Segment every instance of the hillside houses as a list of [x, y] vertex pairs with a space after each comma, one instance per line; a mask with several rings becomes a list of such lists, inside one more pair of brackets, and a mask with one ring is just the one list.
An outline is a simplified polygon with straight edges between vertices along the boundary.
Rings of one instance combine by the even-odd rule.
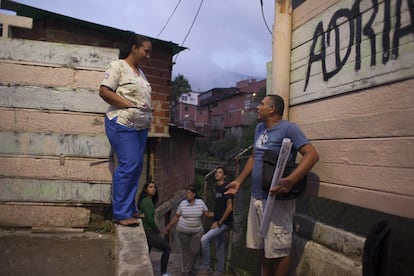
[[243, 127], [253, 122], [256, 117], [256, 103], [259, 91], [264, 88], [266, 84], [266, 80], [247, 79], [238, 82], [235, 87], [223, 88], [214, 88], [201, 93], [192, 92], [186, 93], [181, 95], [179, 102], [175, 109], [174, 115], [172, 119], [174, 123], [187, 129], [193, 130], [206, 136], [211, 140], [215, 140], [223, 138], [228, 135], [241, 136]]

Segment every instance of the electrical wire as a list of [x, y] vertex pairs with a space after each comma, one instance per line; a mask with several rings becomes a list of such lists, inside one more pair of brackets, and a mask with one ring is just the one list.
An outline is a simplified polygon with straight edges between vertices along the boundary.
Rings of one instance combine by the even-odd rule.
[[272, 32], [269, 27], [266, 20], [264, 13], [263, 4], [263, 0], [260, 0], [261, 10], [262, 16], [265, 24], [270, 34], [272, 35]]
[[170, 16], [163, 27], [159, 33], [158, 32], [157, 38], [159, 38], [159, 37], [164, 30], [168, 24], [171, 18], [172, 18], [176, 11], [178, 7], [181, 2], [181, 0], [179, 0]]
[[[186, 35], [181, 44], [181, 46], [183, 46], [192, 29], [197, 18], [199, 13], [204, 0], [201, 0], [200, 3], [200, 4], [196, 13], [193, 20], [191, 25]], [[176, 61], [179, 54], [179, 52], [175, 57], [173, 63], [173, 65]]]

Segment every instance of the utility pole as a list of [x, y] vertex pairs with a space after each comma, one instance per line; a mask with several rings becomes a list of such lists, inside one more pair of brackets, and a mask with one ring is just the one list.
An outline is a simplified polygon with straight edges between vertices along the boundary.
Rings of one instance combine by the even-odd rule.
[[272, 75], [271, 90], [270, 94], [278, 94], [285, 100], [285, 106], [284, 119], [288, 119], [289, 109], [290, 72], [291, 45], [292, 19], [292, 0], [275, 0], [275, 9], [273, 30], [272, 61]]

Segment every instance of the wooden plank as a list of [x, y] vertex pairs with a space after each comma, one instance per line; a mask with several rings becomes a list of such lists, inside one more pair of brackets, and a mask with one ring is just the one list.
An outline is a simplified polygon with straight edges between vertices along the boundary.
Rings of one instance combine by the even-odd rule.
[[298, 124], [309, 139], [314, 140], [362, 138], [375, 137], [403, 137], [414, 136], [414, 127], [413, 123], [414, 114], [414, 110], [404, 110], [402, 111], [392, 111], [375, 114], [362, 115], [353, 117], [346, 117], [342, 119], [334, 119], [316, 122], [304, 123]]
[[414, 111], [412, 108], [414, 101], [414, 94], [410, 92], [412, 87], [414, 87], [414, 79], [389, 85], [385, 85], [359, 93], [348, 94], [337, 97], [289, 108], [289, 116], [290, 120], [299, 124], [306, 135], [311, 139], [335, 139], [352, 138], [414, 136], [414, 126], [412, 122]]
[[71, 134], [61, 133], [63, 134], [47, 133], [15, 132], [14, 131], [0, 131], [0, 153], [14, 155], [24, 155], [57, 156], [63, 155], [69, 157], [109, 158], [111, 147], [105, 134], [92, 135], [76, 134]]
[[91, 163], [98, 161], [102, 161], [102, 159], [63, 157], [59, 158], [55, 157], [11, 156], [0, 156], [0, 177], [39, 179], [50, 180], [64, 180], [77, 181], [91, 183], [112, 183], [112, 171], [107, 162], [91, 166]]
[[80, 89], [56, 89], [32, 86], [13, 86], [9, 87], [5, 86], [0, 86], [0, 107], [11, 107], [47, 110], [70, 111], [98, 113], [105, 113], [109, 105], [103, 101], [99, 96], [97, 90], [93, 91]]
[[408, 138], [390, 138], [368, 139], [334, 140], [314, 141], [313, 144], [316, 148], [320, 156], [320, 162], [327, 163], [365, 166], [374, 167], [405, 168], [414, 168], [414, 140], [413, 136]]
[[[399, 46], [401, 56], [397, 59], [391, 60], [385, 65], [381, 64], [377, 64], [375, 68], [369, 67], [369, 59], [364, 59], [361, 66], [369, 69], [363, 69], [359, 71], [354, 70], [355, 65], [351, 61], [346, 63], [342, 68], [340, 73], [337, 74], [329, 80], [325, 82], [321, 69], [318, 65], [311, 67], [316, 67], [316, 71], [312, 71], [307, 87], [306, 84], [306, 71], [305, 67], [301, 67], [301, 72], [292, 72], [293, 79], [302, 78], [291, 84], [290, 89], [291, 93], [290, 100], [291, 105], [297, 104], [353, 91], [377, 86], [382, 84], [409, 79], [414, 77], [414, 38], [412, 43]], [[382, 56], [382, 52], [377, 52], [376, 56], [376, 60], [380, 60]], [[306, 92], [304, 90], [306, 86]]]
[[7, 40], [0, 40], [0, 59], [26, 64], [32, 64], [45, 65], [55, 67], [61, 67], [59, 66], [81, 69], [85, 69], [103, 71], [111, 61], [118, 59], [119, 51], [118, 49], [106, 48], [101, 47], [59, 43], [51, 42], [16, 39], [9, 39]]
[[412, 180], [414, 179], [414, 169], [411, 164], [408, 168], [387, 167], [373, 166], [365, 166], [342, 164], [326, 163], [318, 162], [312, 170], [319, 178], [320, 182], [333, 183], [346, 187], [351, 187], [401, 195], [414, 197], [414, 184]]
[[412, 196], [398, 194], [386, 193], [379, 191], [368, 190], [355, 187], [346, 187], [332, 183], [321, 182], [317, 188], [317, 194], [321, 197], [339, 201], [362, 207], [411, 219], [414, 219], [414, 197]]
[[301, 26], [307, 22], [312, 18], [318, 17], [319, 14], [330, 7], [334, 5], [338, 2], [343, 0], [326, 0], [322, 1], [318, 0], [306, 0], [300, 5], [295, 9], [293, 10], [292, 15], [292, 28], [293, 30]]
[[[292, 82], [298, 81], [299, 77], [303, 71], [306, 71], [311, 47], [315, 38], [311, 37], [309, 40], [303, 41], [296, 41], [297, 47], [292, 47], [291, 58], [291, 69], [293, 76]], [[361, 36], [360, 48], [361, 48], [360, 58], [362, 63], [361, 68], [370, 68], [370, 60], [372, 55], [370, 47], [371, 47], [371, 42], [368, 36]], [[341, 40], [339, 47], [341, 52], [344, 52], [348, 50], [348, 43], [350, 39], [355, 40], [354, 35], [350, 36], [350, 31], [349, 24], [340, 24], [338, 29]], [[335, 55], [337, 50], [334, 40], [335, 36], [333, 31], [332, 31], [329, 45], [325, 45], [326, 51], [327, 61], [332, 63], [335, 59]], [[300, 32], [296, 34], [298, 39], [309, 38], [308, 33], [314, 31], [307, 25], [306, 29], [301, 29]], [[354, 42], [347, 62], [354, 64], [356, 59], [355, 48], [356, 43]], [[401, 24], [404, 26], [409, 24], [410, 16], [408, 10], [404, 10], [402, 16], [402, 20]], [[377, 33], [381, 33], [383, 26], [383, 22], [374, 22], [371, 28]], [[382, 35], [375, 35], [375, 45], [377, 50], [384, 50], [381, 48], [382, 42]], [[412, 43], [413, 38], [409, 36], [403, 36], [400, 40], [400, 46]], [[376, 63], [378, 64], [382, 62], [382, 51], [378, 51], [381, 55], [377, 54]], [[390, 24], [394, 26], [397, 19], [394, 13], [390, 20]], [[312, 68], [315, 73], [320, 73], [320, 70]], [[335, 64], [327, 65], [330, 72], [329, 66], [334, 68]], [[318, 37], [319, 42], [322, 42], [322, 37]], [[320, 52], [320, 44], [316, 50]], [[325, 31], [324, 36], [328, 35]]]
[[[364, 35], [361, 45], [361, 66], [359, 70], [355, 69], [355, 29], [350, 35], [348, 22], [342, 17], [337, 18], [340, 23], [338, 27], [340, 46], [334, 43], [334, 32], [331, 32], [330, 45], [326, 40], [327, 50], [325, 54], [314, 62], [309, 61], [309, 56], [317, 57], [320, 51], [317, 47], [312, 53], [311, 46], [314, 42], [319, 47], [327, 34], [326, 29], [329, 21], [336, 16], [335, 12], [352, 8], [353, 1], [342, 1], [323, 12], [321, 19], [315, 18], [302, 27], [295, 31], [294, 42], [292, 57], [291, 91], [290, 104], [297, 104], [352, 91], [391, 82], [407, 79], [414, 77], [414, 38], [410, 35], [405, 35], [398, 39], [398, 55], [393, 52], [388, 61], [383, 63], [383, 48], [382, 39], [384, 27], [384, 22], [390, 22], [391, 28], [389, 35], [392, 39], [396, 24], [396, 2], [392, 1], [390, 13], [393, 17], [385, 19], [380, 15], [384, 14], [384, 2], [379, 3], [379, 10], [374, 19], [372, 27], [376, 37], [376, 52], [371, 52], [371, 44]], [[407, 27], [412, 23], [408, 5], [403, 4], [401, 10], [398, 10], [402, 28]], [[373, 16], [372, 7], [372, 1], [364, 0], [360, 4], [361, 13], [366, 13], [363, 17], [363, 24]], [[318, 23], [323, 23], [324, 28], [322, 37], [312, 37], [314, 32], [308, 28], [315, 29]], [[342, 64], [336, 58], [343, 59], [349, 49], [350, 53], [348, 60]], [[376, 63], [373, 67], [370, 63], [371, 55], [375, 56]], [[327, 72], [323, 73], [322, 68], [323, 61], [327, 66]], [[333, 75], [328, 78], [327, 73], [337, 70]], [[348, 48], [347, 41], [352, 41], [353, 45]]]
[[[411, 92], [414, 85], [414, 79], [408, 80], [396, 83], [383, 85], [375, 88], [367, 89], [361, 92], [342, 95], [338, 97], [328, 98], [321, 101], [304, 104], [297, 107], [293, 107], [289, 108], [289, 119], [298, 123], [307, 122], [305, 123], [333, 120], [337, 120], [343, 118], [353, 118], [361, 116], [374, 115], [381, 113], [395, 112], [412, 110], [414, 99], [414, 93]], [[409, 127], [410, 125], [405, 126]]]
[[35, 226], [40, 227], [84, 227], [88, 226], [90, 218], [90, 210], [86, 208], [78, 207], [45, 206], [29, 205], [26, 206], [22, 205], [0, 205], [0, 226], [17, 227], [31, 227]]
[[23, 109], [0, 108], [0, 129], [4, 131], [27, 132], [59, 133], [72, 134], [82, 134], [87, 135], [100, 134], [104, 134], [105, 130], [104, 123], [104, 114], [81, 113], [58, 111], [51, 111]]
[[93, 184], [75, 181], [53, 180], [20, 179], [18, 178], [0, 178], [0, 202], [44, 202], [67, 203], [75, 203], [90, 204], [98, 203], [111, 204], [111, 183], [101, 184]]
[[[324, 1], [324, 3], [312, 4], [315, 0], [309, 1], [307, 1], [295, 10], [293, 12], [293, 20], [294, 30], [292, 33], [292, 47], [293, 49], [312, 40], [312, 37], [318, 24], [322, 23], [326, 32], [327, 28], [334, 14], [339, 10], [350, 10], [356, 1], [352, 0], [332, 0]], [[374, 8], [372, 0], [363, 0], [359, 2], [360, 15], [368, 17], [364, 22], [369, 19]], [[302, 24], [301, 26], [297, 26], [298, 24], [295, 20], [300, 14], [298, 13], [304, 14], [307, 18], [306, 24]], [[377, 14], [383, 15], [384, 0], [378, 0], [378, 8], [381, 9]], [[373, 23], [374, 25], [383, 18], [377, 16], [375, 21]], [[393, 10], [390, 15], [395, 19], [395, 11]], [[342, 25], [347, 25], [346, 21], [342, 20]], [[311, 16], [312, 13], [318, 16]]]
[[79, 70], [63, 67], [51, 67], [26, 65], [4, 62], [0, 62], [0, 70], [2, 73], [0, 76], [0, 83], [4, 85], [11, 86], [16, 85], [20, 86], [24, 85], [29, 86], [27, 85], [46, 87], [52, 87], [69, 90], [83, 89], [95, 91], [97, 92], [102, 81], [104, 73], [99, 71]]

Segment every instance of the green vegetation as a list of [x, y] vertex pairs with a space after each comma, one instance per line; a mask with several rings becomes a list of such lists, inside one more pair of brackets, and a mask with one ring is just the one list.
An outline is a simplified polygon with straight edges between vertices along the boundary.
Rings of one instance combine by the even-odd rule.
[[192, 91], [191, 86], [188, 81], [183, 75], [179, 74], [178, 74], [172, 82], [171, 85], [172, 92], [171, 94], [170, 105], [173, 107], [177, 104], [179, 99], [182, 94], [187, 93]]

